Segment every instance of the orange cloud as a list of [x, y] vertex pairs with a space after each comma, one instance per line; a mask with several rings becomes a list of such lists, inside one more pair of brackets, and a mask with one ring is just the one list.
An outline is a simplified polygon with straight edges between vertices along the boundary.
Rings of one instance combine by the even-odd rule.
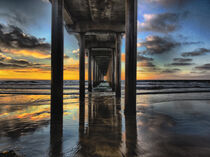
[[30, 50], [24, 49], [20, 50], [16, 49], [4, 49], [6, 48], [2, 49], [3, 52], [8, 53], [9, 53], [20, 56], [25, 56], [30, 57], [28, 56], [40, 59], [47, 59], [51, 57], [50, 53], [37, 50]]
[[31, 69], [23, 69], [25, 70], [19, 69], [4, 69], [0, 71], [0, 79], [27, 79], [38, 80], [42, 79], [45, 80], [49, 80], [50, 78], [50, 71], [42, 71], [44, 70], [29, 68]]
[[[50, 80], [51, 78], [51, 66], [47, 64], [45, 65], [39, 65], [39, 67], [30, 67], [20, 68], [6, 69], [2, 69], [0, 72], [0, 79], [27, 79], [38, 80], [42, 79], [45, 80]], [[64, 60], [65, 64], [64, 65], [64, 79], [67, 80], [79, 80], [79, 60], [77, 59], [72, 58], [68, 58]], [[137, 79], [157, 79], [158, 76], [163, 77], [161, 74], [160, 76], [156, 70], [156, 72], [150, 68], [149, 67], [153, 66], [144, 61], [138, 63]], [[125, 77], [125, 54], [121, 54], [122, 67], [121, 70], [121, 77], [123, 81]], [[88, 74], [87, 65], [86, 63], [85, 73], [85, 77], [86, 81], [88, 78]], [[40, 54], [38, 53], [36, 57], [40, 58]], [[26, 52], [22, 50], [23, 51], [18, 51], [19, 53], [22, 52]], [[27, 53], [29, 52], [31, 51], [27, 51]]]

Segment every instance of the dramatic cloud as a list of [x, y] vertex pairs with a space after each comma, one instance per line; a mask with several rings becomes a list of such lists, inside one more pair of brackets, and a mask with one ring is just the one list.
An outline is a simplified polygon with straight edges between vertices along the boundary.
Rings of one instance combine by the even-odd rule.
[[143, 61], [138, 62], [137, 66], [142, 69], [139, 71], [142, 72], [144, 71], [145, 72], [151, 72], [151, 71], [155, 72], [159, 70], [159, 68], [151, 61], [146, 58], [146, 59], [141, 60]]
[[165, 65], [168, 66], [187, 66], [195, 64], [193, 63], [184, 63], [178, 62], [174, 62], [170, 64]]
[[0, 46], [3, 51], [3, 52], [8, 53], [19, 54], [27, 56], [31, 56], [37, 58], [49, 58], [50, 56], [50, 44], [43, 41], [46, 39], [42, 38], [37, 38], [33, 36], [26, 34], [19, 28], [15, 26], [5, 26], [0, 24]]
[[25, 27], [26, 26], [31, 25], [38, 24], [38, 20], [39, 20], [41, 16], [48, 14], [47, 12], [49, 12], [46, 7], [48, 6], [45, 4], [46, 0], [1, 0], [0, 3], [0, 16], [1, 18], [6, 20], [8, 24], [11, 24]]
[[149, 57], [147, 57], [143, 55], [139, 54], [141, 53], [139, 51], [137, 57], [138, 65], [139, 67], [152, 69], [155, 70], [156, 68], [156, 66], [153, 62], [154, 59]]
[[173, 61], [176, 62], [191, 62], [193, 60], [189, 58], [174, 58]]
[[162, 70], [162, 73], [176, 73], [182, 70], [179, 69], [177, 68], [174, 69], [168, 69]]
[[151, 36], [149, 36], [147, 37], [145, 42], [139, 43], [139, 46], [144, 46], [146, 49], [147, 50], [143, 53], [157, 54], [161, 54], [165, 52], [167, 52], [179, 45], [180, 45], [180, 44], [172, 40], [171, 38], [167, 37]]
[[141, 42], [137, 43], [138, 48], [139, 47], [143, 47], [142, 46], [146, 48], [146, 50], [142, 53], [155, 54], [160, 54], [171, 51], [174, 48], [178, 46], [187, 45], [200, 44], [200, 42], [187, 42], [189, 41], [184, 42], [180, 43], [182, 42], [177, 42], [174, 40], [169, 36], [167, 36], [163, 37], [150, 35], [146, 37], [146, 41]]
[[179, 26], [179, 22], [180, 18], [186, 16], [187, 14], [187, 12], [182, 14], [175, 13], [171, 13], [153, 14], [145, 14], [143, 15], [144, 19], [144, 22], [142, 23], [138, 22], [138, 31], [151, 31], [156, 32], [167, 33], [175, 31]]
[[37, 38], [33, 36], [26, 34], [19, 28], [15, 26], [11, 26], [13, 25], [7, 27], [2, 25], [0, 25], [0, 46], [9, 48], [18, 49], [36, 49], [42, 51], [49, 51], [50, 49], [50, 44], [44, 42], [45, 39], [43, 38]]
[[49, 59], [51, 55], [49, 54], [51, 53], [42, 52], [44, 51], [32, 50], [28, 50], [22, 49], [24, 50], [10, 49], [2, 49], [4, 50], [3, 53], [14, 54], [12, 55], [20, 56], [33, 57], [39, 59]]
[[205, 65], [195, 67], [195, 69], [200, 70], [205, 70], [210, 71], [210, 64], [203, 64]]
[[36, 67], [38, 68], [42, 65], [38, 64], [35, 64], [26, 60], [22, 59], [15, 59], [4, 55], [0, 53], [0, 68], [21, 68], [32, 67]]
[[191, 57], [204, 55], [208, 53], [210, 53], [210, 49], [202, 48], [198, 49], [195, 49], [197, 50], [190, 52], [186, 52], [182, 53], [183, 58], [184, 57], [188, 57], [191, 56]]
[[138, 53], [137, 60], [138, 61], [153, 61], [154, 59], [149, 57], [143, 56], [139, 54]]
[[189, 0], [142, 0], [139, 2], [150, 3], [157, 4], [167, 7], [171, 7], [182, 6], [187, 3], [191, 1]]
[[22, 59], [12, 59], [8, 61], [10, 62], [8, 63], [21, 65], [25, 66], [29, 66], [34, 65], [26, 60]]
[[29, 20], [27, 16], [26, 15], [16, 11], [14, 11], [9, 13], [1, 12], [0, 13], [0, 17], [6, 19], [7, 19], [8, 24], [9, 23], [16, 24], [24, 24], [28, 25], [29, 24]]
[[155, 64], [151, 63], [153, 62], [146, 61], [144, 62], [143, 62], [139, 65], [142, 65], [144, 67], [155, 68], [156, 67]]
[[192, 59], [186, 58], [174, 58], [172, 63], [170, 64], [164, 65], [167, 66], [187, 66], [195, 64], [193, 62], [192, 64]]
[[0, 69], [4, 68], [2, 69], [7, 68], [15, 68], [13, 67], [17, 68], [20, 68], [25, 67], [17, 64], [11, 64], [0, 62]]
[[8, 60], [12, 58], [10, 57], [8, 57], [0, 53], [0, 61]]

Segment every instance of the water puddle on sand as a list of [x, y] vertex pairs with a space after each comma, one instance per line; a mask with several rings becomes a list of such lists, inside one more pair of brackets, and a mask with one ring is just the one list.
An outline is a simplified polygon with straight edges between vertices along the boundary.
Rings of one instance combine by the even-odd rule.
[[[91, 156], [111, 157], [126, 156], [131, 157], [135, 156], [156, 157], [171, 157], [197, 156], [202, 157], [209, 156], [210, 152], [210, 101], [206, 100], [199, 101], [189, 100], [169, 101], [165, 102], [151, 103], [151, 100], [155, 102], [153, 95], [137, 97], [138, 103], [136, 116], [125, 116], [123, 110], [124, 99], [116, 99], [113, 93], [94, 92], [91, 94], [87, 95], [84, 102], [79, 102], [78, 97], [73, 98], [69, 96], [64, 96], [64, 113], [63, 124], [55, 122], [50, 123], [50, 105], [49, 96], [34, 95], [24, 95], [26, 96], [16, 95], [11, 96], [4, 95], [0, 106], [0, 151], [5, 150], [13, 150], [22, 155], [32, 157], [55, 156], [70, 156], [93, 157]], [[80, 108], [79, 105], [84, 105], [84, 108]], [[165, 95], [156, 97], [164, 97]]]

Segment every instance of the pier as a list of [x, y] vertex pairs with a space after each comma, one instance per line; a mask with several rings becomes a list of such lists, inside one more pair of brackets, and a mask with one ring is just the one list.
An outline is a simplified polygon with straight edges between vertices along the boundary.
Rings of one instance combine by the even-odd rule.
[[[117, 99], [121, 97], [121, 42], [123, 35], [125, 35], [126, 45], [125, 76], [125, 114], [136, 114], [136, 59], [137, 51], [136, 53], [137, 33], [137, 0], [80, 0], [51, 0], [52, 6], [52, 39], [51, 43], [52, 53], [52, 62], [51, 66], [52, 70], [51, 87], [51, 119], [57, 119], [55, 115], [63, 115], [63, 61], [64, 57], [63, 48], [63, 30], [64, 26], [69, 34], [74, 34], [78, 41], [80, 50], [79, 55], [79, 90], [80, 100], [84, 102], [85, 96], [85, 55], [88, 55], [88, 92], [92, 92], [94, 88], [98, 86], [102, 81], [103, 83], [105, 76]], [[57, 118], [60, 122], [61, 118]]]
[[164, 0], [17, 0], [0, 0], [0, 129], [0, 157], [111, 157], [210, 157], [210, 151], [210, 47], [209, 21], [210, 13], [210, 1]]

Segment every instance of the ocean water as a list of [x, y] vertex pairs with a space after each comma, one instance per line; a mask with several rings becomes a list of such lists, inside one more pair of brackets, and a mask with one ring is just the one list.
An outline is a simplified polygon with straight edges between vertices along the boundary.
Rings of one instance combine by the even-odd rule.
[[[50, 127], [50, 81], [27, 81], [20, 81], [2, 80], [0, 83], [0, 151], [13, 150], [18, 154], [22, 156], [37, 157], [53, 156], [57, 157], [62, 156], [76, 156], [87, 157], [91, 156], [112, 157], [125, 156], [162, 157], [193, 156], [206, 157], [210, 155], [210, 81], [137, 81], [137, 112], [136, 116], [124, 116], [124, 83], [122, 80], [122, 99], [116, 99], [113, 92], [101, 92], [101, 89], [89, 94], [86, 88], [85, 102], [79, 102], [79, 81], [65, 81], [64, 92], [64, 108], [63, 125], [58, 125], [58, 130], [52, 131], [52, 127]], [[85, 104], [84, 112], [80, 112], [80, 104]]]
[[[163, 81], [165, 80], [157, 81], [152, 80], [146, 81], [137, 81], [137, 95], [142, 94], [158, 94], [173, 93], [204, 92], [209, 92], [210, 90], [210, 81], [206, 80], [206, 81], [198, 81], [181, 80], [183, 81], [175, 80], [171, 80]], [[33, 81], [0, 81], [0, 94], [18, 94], [37, 95], [50, 95], [50, 81], [43, 80]], [[68, 80], [64, 81], [64, 95], [79, 95], [79, 82], [77, 81]], [[124, 81], [122, 81], [122, 93], [124, 93]], [[86, 83], [86, 93], [87, 91], [87, 81]]]

